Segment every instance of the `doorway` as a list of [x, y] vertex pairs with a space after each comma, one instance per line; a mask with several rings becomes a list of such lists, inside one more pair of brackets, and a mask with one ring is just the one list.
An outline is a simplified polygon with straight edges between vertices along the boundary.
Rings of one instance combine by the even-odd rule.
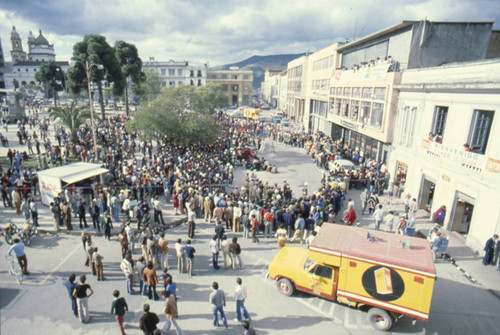
[[451, 231], [459, 232], [459, 233], [464, 235], [468, 234], [473, 213], [474, 207], [475, 199], [461, 193], [457, 193], [456, 199], [455, 201], [454, 212], [452, 220]]
[[424, 177], [421, 189], [420, 199], [419, 203], [419, 207], [420, 209], [424, 209], [430, 213], [430, 210], [432, 207], [433, 198], [435, 190], [435, 183], [432, 181]]
[[236, 95], [232, 95], [232, 106], [238, 106], [236, 107], [240, 106], [238, 104], [238, 96]]

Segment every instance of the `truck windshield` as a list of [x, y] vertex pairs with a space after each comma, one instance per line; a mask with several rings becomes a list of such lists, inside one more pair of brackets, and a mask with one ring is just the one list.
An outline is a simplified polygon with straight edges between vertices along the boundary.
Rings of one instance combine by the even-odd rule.
[[312, 261], [308, 258], [306, 258], [304, 265], [304, 271], [307, 272], [315, 263], [316, 262]]

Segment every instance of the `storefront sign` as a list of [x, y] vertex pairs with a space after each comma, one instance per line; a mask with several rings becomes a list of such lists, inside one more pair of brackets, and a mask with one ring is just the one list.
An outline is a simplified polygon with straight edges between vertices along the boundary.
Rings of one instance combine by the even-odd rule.
[[495, 172], [500, 172], [500, 160], [489, 157], [487, 161], [486, 168], [487, 170]]
[[341, 124], [346, 127], [353, 130], [357, 130], [357, 125], [354, 124], [343, 120], [341, 120]]
[[430, 141], [426, 139], [422, 139], [422, 146], [428, 154], [434, 157], [441, 159], [450, 160], [469, 170], [477, 172], [481, 172], [484, 168], [486, 164], [484, 155], [479, 154], [474, 152], [467, 152], [462, 148], [452, 147], [435, 142]]

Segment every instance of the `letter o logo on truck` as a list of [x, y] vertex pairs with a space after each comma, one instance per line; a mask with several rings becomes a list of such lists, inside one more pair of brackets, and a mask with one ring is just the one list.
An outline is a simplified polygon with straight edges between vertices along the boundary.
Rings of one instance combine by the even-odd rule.
[[362, 285], [369, 295], [376, 299], [383, 301], [392, 301], [398, 299], [403, 295], [405, 287], [404, 286], [404, 282], [402, 278], [395, 270], [382, 266], [373, 266], [365, 271], [362, 277]]

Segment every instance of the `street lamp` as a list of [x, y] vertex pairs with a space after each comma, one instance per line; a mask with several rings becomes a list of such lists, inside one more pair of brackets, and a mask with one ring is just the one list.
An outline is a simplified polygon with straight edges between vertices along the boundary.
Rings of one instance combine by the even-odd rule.
[[90, 108], [91, 116], [91, 128], [93, 140], [94, 154], [94, 158], [97, 163], [97, 144], [95, 131], [94, 126], [94, 118], [93, 107], [90, 82], [91, 82], [90, 77], [90, 72], [93, 67], [95, 67], [100, 70], [104, 69], [104, 66], [100, 64], [89, 64], [87, 60], [84, 62], [76, 60], [70, 60], [69, 64], [72, 68], [77, 63], [81, 64], [84, 68], [86, 73], [88, 90]]

